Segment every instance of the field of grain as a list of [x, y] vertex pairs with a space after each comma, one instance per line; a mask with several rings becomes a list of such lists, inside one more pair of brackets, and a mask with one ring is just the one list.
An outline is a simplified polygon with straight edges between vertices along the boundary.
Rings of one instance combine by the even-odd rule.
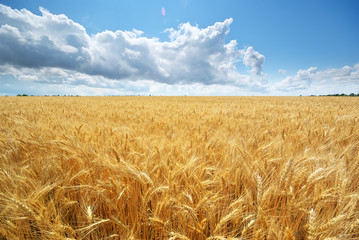
[[0, 239], [220, 239], [359, 239], [359, 98], [311, 97], [0, 97]]

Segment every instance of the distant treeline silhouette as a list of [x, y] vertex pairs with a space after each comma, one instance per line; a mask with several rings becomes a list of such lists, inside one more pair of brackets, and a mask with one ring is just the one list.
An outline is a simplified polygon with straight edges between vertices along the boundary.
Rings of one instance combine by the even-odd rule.
[[57, 96], [72, 97], [79, 97], [79, 95], [34, 95], [22, 94], [18, 94], [15, 96], [43, 96], [47, 97], [52, 96], [56, 96], [59, 97]]
[[[340, 94], [335, 94], [321, 95], [318, 96], [337, 96], [352, 97], [359, 97], [359, 92], [358, 94], [350, 93], [349, 95], [342, 93]], [[317, 96], [315, 95], [310, 95], [313, 96]]]
[[[319, 95], [309, 95], [312, 96], [332, 96], [339, 97], [337, 96], [346, 97], [359, 97], [359, 92], [358, 94], [350, 93], [349, 95], [344, 93], [340, 93], [342, 94], [335, 94]], [[68, 96], [69, 97], [79, 97], [79, 95], [63, 95], [64, 97]], [[17, 96], [35, 96], [33, 95], [21, 94], [17, 94]], [[45, 96], [61, 96], [59, 95], [42, 95]], [[128, 95], [131, 96], [133, 95]], [[151, 96], [150, 94], [149, 96]], [[302, 96], [301, 94], [300, 96]]]

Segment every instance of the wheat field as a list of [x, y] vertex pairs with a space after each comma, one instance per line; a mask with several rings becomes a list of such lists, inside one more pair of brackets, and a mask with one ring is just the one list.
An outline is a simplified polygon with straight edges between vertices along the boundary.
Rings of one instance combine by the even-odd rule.
[[359, 98], [313, 97], [0, 97], [0, 239], [206, 239], [210, 240], [235, 239], [359, 239]]

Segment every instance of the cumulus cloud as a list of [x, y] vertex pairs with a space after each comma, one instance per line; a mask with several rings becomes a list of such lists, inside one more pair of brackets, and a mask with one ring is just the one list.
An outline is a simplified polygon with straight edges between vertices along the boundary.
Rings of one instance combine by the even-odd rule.
[[24, 9], [20, 11], [12, 9], [6, 6], [0, 4], [0, 50], [2, 54], [0, 56], [0, 64], [8, 64], [25, 67], [45, 67], [49, 66], [67, 68], [78, 68], [80, 65], [89, 60], [89, 56], [85, 50], [88, 45], [89, 37], [83, 27], [69, 19], [64, 15], [53, 15], [41, 7], [40, 9], [42, 16], [35, 15]]
[[279, 69], [278, 72], [282, 75], [286, 75], [287, 74], [287, 70], [281, 69]]
[[254, 75], [258, 76], [261, 75], [262, 75], [262, 67], [264, 63], [265, 59], [265, 57], [261, 54], [258, 52], [254, 51], [253, 47], [249, 47], [245, 50], [242, 50], [243, 54], [243, 62], [246, 66], [250, 66], [251, 68], [250, 72]]
[[311, 67], [307, 69], [303, 70], [299, 70], [294, 76], [288, 76], [279, 82], [274, 85], [274, 89], [282, 91], [291, 91], [304, 90], [308, 89], [313, 85], [325, 85], [329, 84], [337, 86], [340, 84], [348, 83], [351, 84], [359, 84], [359, 64], [355, 64], [353, 67], [347, 66], [340, 68], [332, 68], [320, 71], [319, 72], [317, 67]]
[[311, 83], [317, 69], [316, 67], [311, 67], [311, 68], [304, 70], [299, 70], [295, 76], [289, 76], [284, 79], [280, 82], [275, 85], [277, 89], [284, 91], [302, 90], [310, 87]]
[[347, 66], [345, 66], [341, 68], [331, 68], [324, 71], [318, 72], [315, 77], [315, 79], [322, 80], [326, 80], [341, 83], [358, 83], [359, 85], [359, 64], [355, 64], [353, 67]]
[[[83, 26], [73, 21], [64, 15], [55, 15], [40, 7], [41, 15], [36, 15], [25, 9], [19, 11], [0, 4], [0, 65], [5, 66], [16, 74], [24, 79], [53, 83], [69, 82], [75, 84], [82, 82], [91, 82], [88, 78], [93, 77], [95, 82], [106, 79], [110, 80], [133, 81], [148, 80], [161, 83], [172, 84], [184, 84], [199, 83], [207, 85], [216, 84], [226, 84], [256, 89], [262, 89], [266, 81], [266, 75], [261, 72], [265, 57], [250, 47], [243, 49], [238, 49], [236, 40], [232, 40], [226, 43], [225, 39], [229, 32], [233, 19], [229, 18], [206, 28], [200, 28], [189, 23], [183, 23], [176, 29], [167, 29], [170, 41], [161, 41], [156, 38], [143, 37], [143, 32], [138, 30], [126, 31], [105, 31], [89, 36]], [[236, 64], [241, 62], [250, 68], [249, 74], [240, 74], [237, 70]], [[31, 73], [31, 69], [41, 69]], [[73, 77], [75, 73], [78, 73], [78, 77]]]
[[[161, 41], [157, 38], [148, 38], [142, 31], [134, 29], [130, 31], [121, 30], [115, 31], [103, 31], [89, 36], [84, 27], [70, 19], [65, 15], [55, 15], [40, 7], [40, 16], [25, 9], [17, 10], [0, 4], [0, 76], [12, 76], [20, 81], [59, 87], [69, 90], [74, 89], [81, 93], [80, 87], [91, 93], [106, 94], [163, 94], [224, 95], [271, 94], [318, 90], [323, 83], [335, 86], [346, 84], [346, 89], [352, 90], [348, 86], [358, 87], [359, 81], [359, 63], [353, 66], [320, 70], [314, 67], [298, 71], [295, 75], [288, 76], [286, 70], [280, 69], [279, 73], [286, 76], [280, 81], [270, 86], [267, 81], [268, 75], [262, 71], [266, 58], [251, 46], [239, 50], [236, 40], [226, 41], [233, 19], [231, 18], [204, 28], [188, 23], [181, 24], [177, 27], [164, 30], [169, 36], [169, 41]], [[247, 68], [247, 72], [239, 72], [240, 63]]]

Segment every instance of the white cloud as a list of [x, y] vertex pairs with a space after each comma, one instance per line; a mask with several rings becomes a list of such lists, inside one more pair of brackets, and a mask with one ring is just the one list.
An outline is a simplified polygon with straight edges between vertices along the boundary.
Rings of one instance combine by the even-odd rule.
[[42, 16], [35, 15], [24, 9], [20, 11], [12, 9], [6, 6], [0, 4], [0, 49], [1, 53], [0, 60], [0, 64], [8, 64], [25, 67], [44, 67], [48, 66], [66, 68], [79, 68], [81, 64], [89, 60], [89, 55], [85, 52], [90, 38], [86, 33], [85, 29], [80, 24], [76, 23], [69, 19], [64, 15], [53, 15], [43, 8], [40, 8]]
[[[172, 28], [165, 30], [169, 35], [169, 41], [161, 41], [157, 38], [147, 38], [141, 30], [123, 31], [105, 31], [89, 36], [84, 27], [63, 15], [55, 15], [40, 7], [41, 15], [36, 15], [25, 9], [19, 11], [0, 4], [0, 76], [10, 76], [27, 83], [42, 84], [44, 90], [49, 89], [63, 88], [71, 94], [85, 93], [98, 95], [107, 94], [203, 95], [251, 95], [291, 93], [318, 91], [323, 88], [319, 85], [327, 84], [325, 89], [329, 91], [340, 85], [346, 84], [345, 90], [359, 85], [359, 63], [351, 67], [333, 68], [320, 71], [315, 67], [299, 71], [293, 76], [288, 76], [270, 87], [267, 80], [268, 75], [262, 71], [266, 57], [250, 46], [240, 50], [236, 40], [225, 41], [234, 19], [230, 18], [204, 28], [185, 23], [179, 25], [177, 29]], [[243, 64], [248, 70], [242, 73], [238, 71], [239, 64]], [[278, 73], [285, 75], [287, 71], [279, 68]], [[336, 87], [330, 88], [328, 84]]]
[[286, 75], [287, 74], [287, 70], [281, 69], [279, 69], [278, 72], [282, 75]]
[[[184, 84], [201, 83], [206, 85], [215, 84], [234, 85], [252, 89], [261, 89], [266, 80], [266, 75], [262, 73], [262, 66], [264, 62], [264, 56], [250, 48], [239, 50], [235, 40], [226, 43], [225, 39], [230, 30], [230, 26], [233, 21], [231, 18], [202, 29], [189, 23], [183, 23], [176, 29], [171, 28], [166, 30], [169, 34], [170, 40], [161, 42], [156, 38], [143, 37], [143, 32], [138, 30], [128, 31], [104, 31], [91, 36], [87, 34], [85, 28], [64, 15], [55, 15], [40, 7], [41, 16], [36, 15], [24, 9], [19, 11], [0, 4], [0, 65], [14, 67], [19, 71], [24, 71], [22, 78], [52, 83], [70, 82], [76, 83], [80, 80], [65, 80], [69, 76], [56, 76], [49, 72], [49, 68], [61, 69], [84, 74], [89, 77], [94, 76], [96, 83], [100, 75], [103, 79], [107, 79], [132, 81], [147, 80], [169, 84]], [[238, 73], [236, 66], [241, 61], [250, 68], [250, 75]], [[35, 72], [39, 76], [29, 75], [29, 69], [43, 69]]]
[[265, 59], [265, 57], [261, 54], [255, 51], [254, 51], [253, 47], [248, 47], [244, 52], [242, 49], [243, 55], [243, 62], [246, 66], [250, 66], [251, 68], [251, 70], [250, 71], [252, 75], [254, 75], [258, 76], [262, 74], [262, 67], [264, 63]]
[[352, 67], [348, 66], [347, 66], [337, 69], [338, 68], [333, 68], [325, 70], [326, 71], [318, 72], [315, 77], [315, 78], [319, 80], [326, 80], [335, 82], [346, 83], [359, 83], [359, 69], [358, 64], [357, 64]]
[[[327, 88], [327, 85], [335, 86], [338, 92], [340, 88], [344, 89], [348, 89], [347, 87], [339, 86], [344, 84], [358, 87], [359, 81], [359, 64], [355, 64], [353, 67], [347, 66], [340, 68], [332, 68], [320, 71], [318, 71], [317, 67], [311, 67], [305, 70], [299, 70], [295, 76], [288, 76], [279, 82], [274, 85], [272, 89], [283, 91], [288, 91], [309, 90], [310, 88], [319, 89], [324, 87]], [[353, 92], [357, 89], [352, 89]], [[336, 91], [334, 89], [330, 91]]]
[[289, 76], [284, 79], [280, 82], [276, 84], [275, 85], [276, 88], [283, 91], [290, 91], [306, 89], [310, 87], [311, 83], [317, 69], [316, 67], [311, 67], [311, 68], [304, 70], [299, 70], [295, 76]]

